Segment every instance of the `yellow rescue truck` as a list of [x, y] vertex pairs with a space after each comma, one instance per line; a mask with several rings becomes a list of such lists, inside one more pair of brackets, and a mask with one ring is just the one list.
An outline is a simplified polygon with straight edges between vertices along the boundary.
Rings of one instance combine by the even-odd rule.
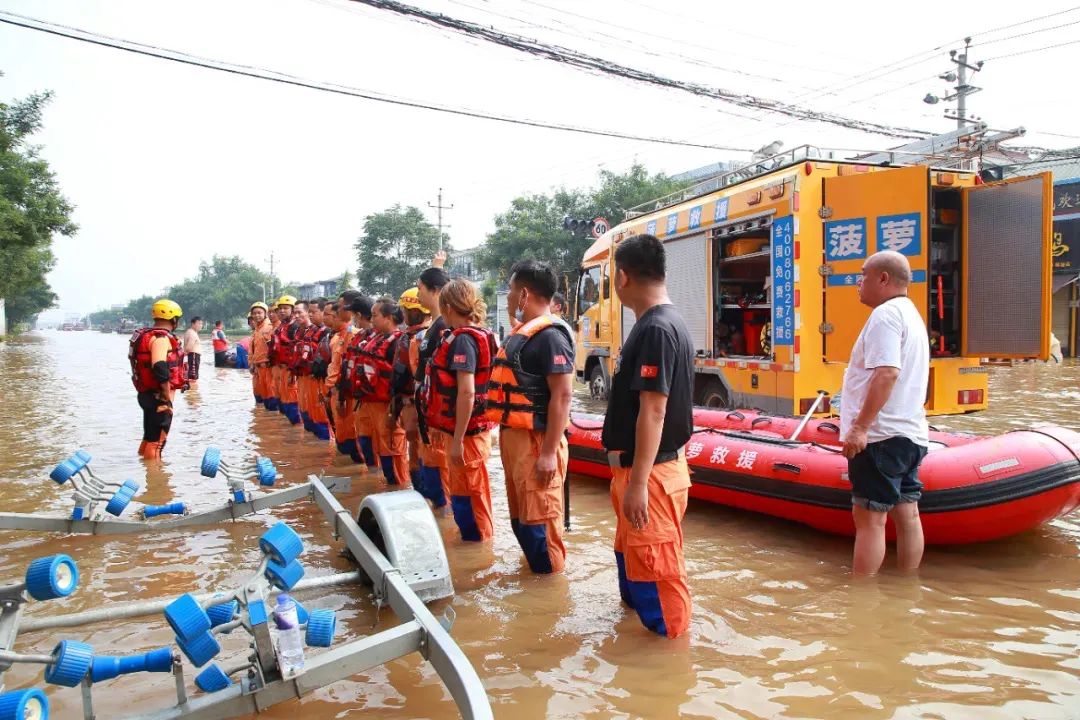
[[856, 161], [821, 159], [824, 152], [805, 146], [751, 168], [722, 175], [689, 190], [633, 209], [629, 219], [600, 236], [584, 255], [576, 298], [577, 374], [595, 396], [605, 396], [619, 351], [635, 320], [631, 311], [620, 305], [612, 283], [614, 249], [623, 238], [642, 233], [653, 234], [665, 242], [669, 293], [691, 330], [695, 351], [695, 403], [706, 406], [756, 408], [779, 415], [807, 413], [820, 389], [838, 393], [849, 354], [870, 310], [859, 302], [855, 283], [865, 258], [879, 250], [892, 249], [907, 255], [914, 273], [910, 296], [926, 321], [931, 341], [932, 358], [926, 407], [929, 414], [955, 414], [987, 408], [987, 377], [981, 358], [1046, 358], [1049, 349], [1052, 185], [1049, 173], [985, 183], [977, 172], [890, 163], [870, 165]]

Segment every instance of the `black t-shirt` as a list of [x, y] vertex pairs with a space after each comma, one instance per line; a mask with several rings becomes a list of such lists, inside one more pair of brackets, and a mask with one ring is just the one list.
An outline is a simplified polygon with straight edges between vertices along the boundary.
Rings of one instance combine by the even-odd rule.
[[684, 321], [672, 304], [655, 306], [643, 314], [637, 321], [623, 345], [612, 380], [602, 437], [602, 445], [609, 450], [633, 453], [635, 446], [636, 424], [640, 408], [640, 391], [653, 391], [667, 395], [666, 413], [658, 452], [676, 452], [687, 443], [693, 433], [692, 398], [694, 352], [689, 332]]
[[526, 342], [520, 353], [520, 362], [523, 370], [530, 375], [545, 376], [556, 374], [570, 374], [574, 372], [574, 350], [572, 341], [559, 328], [552, 326], [540, 331]]
[[461, 371], [475, 374], [477, 368], [478, 348], [476, 341], [472, 336], [466, 333], [462, 333], [454, 338], [451, 344], [449, 352], [449, 370], [454, 371]]
[[438, 346], [442, 333], [446, 330], [447, 326], [444, 319], [441, 315], [433, 321], [431, 325], [424, 333], [418, 352], [418, 358], [416, 374], [416, 380], [421, 383], [424, 379], [426, 368]]

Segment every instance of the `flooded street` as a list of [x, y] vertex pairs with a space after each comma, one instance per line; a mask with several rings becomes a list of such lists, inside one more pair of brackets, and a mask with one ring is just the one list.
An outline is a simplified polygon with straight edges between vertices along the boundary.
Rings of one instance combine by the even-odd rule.
[[[918, 579], [887, 572], [872, 582], [853, 582], [848, 573], [852, 542], [777, 520], [692, 501], [685, 523], [687, 565], [695, 604], [690, 636], [671, 641], [653, 637], [619, 601], [611, 542], [615, 526], [605, 483], [577, 477], [574, 482], [566, 574], [549, 578], [529, 574], [506, 519], [499, 522], [493, 545], [462, 544], [451, 517], [439, 517], [458, 595], [431, 607], [437, 616], [450, 603], [458, 615], [452, 634], [477, 669], [499, 718], [968, 718], [1080, 718], [1080, 517], [1067, 518], [1009, 540], [969, 547], [929, 548]], [[0, 507], [5, 511], [68, 514], [71, 494], [48, 479], [50, 468], [81, 446], [91, 452], [95, 474], [108, 479], [133, 478], [144, 486], [134, 505], [183, 501], [204, 509], [226, 501], [225, 481], [199, 476], [199, 461], [207, 444], [218, 444], [226, 461], [257, 453], [273, 459], [283, 477], [277, 486], [301, 483], [309, 473], [352, 474], [354, 493], [341, 501], [353, 510], [365, 494], [386, 489], [283, 416], [254, 408], [248, 372], [212, 368], [212, 353], [205, 353], [200, 386], [178, 399], [164, 462], [147, 464], [137, 456], [142, 421], [126, 363], [127, 337], [113, 334], [43, 332], [0, 345]], [[234, 586], [258, 564], [257, 537], [276, 519], [286, 520], [305, 538], [307, 576], [350, 570], [318, 509], [301, 501], [262, 516], [192, 530], [124, 537], [91, 537], [0, 531], [0, 581], [20, 579], [31, 559], [56, 552], [68, 553], [80, 564], [81, 588], [67, 599], [29, 605], [30, 617]], [[269, 710], [269, 718], [381, 718], [454, 718], [454, 705], [433, 671], [415, 655]], [[977, 415], [931, 419], [939, 427], [989, 434], [1045, 421], [1080, 428], [1080, 365], [991, 367], [991, 411]], [[16, 647], [22, 652], [48, 653], [61, 638], [82, 639], [103, 654], [124, 654], [169, 645], [174, 636], [160, 616], [22, 635]], [[102, 719], [173, 704], [172, 676], [139, 674], [96, 686], [96, 709]], [[377, 616], [365, 588], [349, 586], [298, 595], [305, 605], [339, 610], [337, 644], [396, 623], [390, 609]], [[49, 692], [55, 718], [81, 718], [79, 690], [44, 685], [39, 666], [16, 665], [6, 676], [8, 690], [35, 685]], [[508, 517], [498, 461], [491, 462], [496, 519]], [[246, 646], [236, 633], [223, 644], [226, 659]]]

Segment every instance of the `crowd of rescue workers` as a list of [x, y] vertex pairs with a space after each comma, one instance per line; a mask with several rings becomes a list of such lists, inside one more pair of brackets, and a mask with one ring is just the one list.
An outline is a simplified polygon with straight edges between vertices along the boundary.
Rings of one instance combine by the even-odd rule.
[[[488, 463], [496, 428], [512, 530], [533, 573], [554, 573], [564, 569], [563, 519], [575, 347], [573, 331], [551, 307], [557, 291], [557, 273], [547, 263], [526, 259], [511, 267], [507, 303], [511, 334], [502, 346], [485, 323], [488, 311], [473, 282], [448, 276], [441, 252], [413, 286], [395, 297], [371, 297], [346, 289], [338, 297], [303, 300], [285, 294], [270, 306], [258, 301], [250, 306], [252, 384], [255, 403], [335, 446], [338, 452], [394, 488], [414, 488], [438, 510], [449, 507], [463, 542], [485, 542], [495, 534]], [[637, 320], [621, 349], [612, 380], [601, 440], [612, 470], [611, 498], [617, 522], [614, 543], [620, 595], [648, 629], [671, 638], [683, 634], [690, 625], [691, 603], [684, 560], [682, 523], [691, 484], [684, 448], [694, 432], [692, 399], [694, 350], [686, 324], [667, 294], [664, 244], [649, 234], [623, 240], [615, 251], [615, 291]], [[855, 569], [873, 574], [884, 560], [885, 513], [897, 520], [901, 566], [917, 567], [922, 554], [917, 467], [925, 452], [925, 418], [918, 400], [902, 413], [918, 425], [912, 437], [876, 442], [885, 401], [928, 363], [924, 325], [904, 317], [907, 288], [911, 269], [902, 255], [885, 251], [867, 259], [859, 286], [861, 299], [876, 309], [869, 322], [909, 323], [912, 332], [868, 336], [881, 363], [857, 363], [865, 378], [845, 387], [844, 451], [852, 463], [856, 527]], [[145, 427], [140, 455], [159, 459], [172, 422], [173, 395], [197, 377], [198, 360], [185, 362], [184, 346], [174, 334], [183, 311], [175, 302], [162, 298], [152, 308], [153, 325], [132, 335], [129, 356]], [[215, 351], [225, 335], [215, 331]], [[903, 349], [915, 359], [897, 359]], [[864, 353], [861, 335], [855, 353]]]

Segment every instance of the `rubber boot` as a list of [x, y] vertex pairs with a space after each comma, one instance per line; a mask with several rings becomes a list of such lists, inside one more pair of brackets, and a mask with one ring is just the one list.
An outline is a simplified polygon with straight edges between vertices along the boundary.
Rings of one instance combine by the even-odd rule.
[[330, 440], [330, 431], [328, 423], [312, 423], [313, 427], [312, 431], [317, 438], [324, 441]]
[[438, 467], [427, 467], [425, 466], [422, 471], [424, 475], [424, 485], [429, 493], [425, 496], [432, 501], [435, 508], [437, 509], [445, 507], [447, 503], [447, 499], [444, 492], [440, 472]]
[[267, 410], [272, 412], [278, 410], [280, 405], [279, 400], [274, 397], [264, 398], [264, 405]]
[[363, 436], [357, 439], [363, 455], [364, 460], [369, 470], [373, 471], [379, 468], [375, 455], [371, 436]]
[[380, 456], [380, 463], [384, 477], [388, 485], [398, 485], [394, 465], [394, 460], [393, 456]]

